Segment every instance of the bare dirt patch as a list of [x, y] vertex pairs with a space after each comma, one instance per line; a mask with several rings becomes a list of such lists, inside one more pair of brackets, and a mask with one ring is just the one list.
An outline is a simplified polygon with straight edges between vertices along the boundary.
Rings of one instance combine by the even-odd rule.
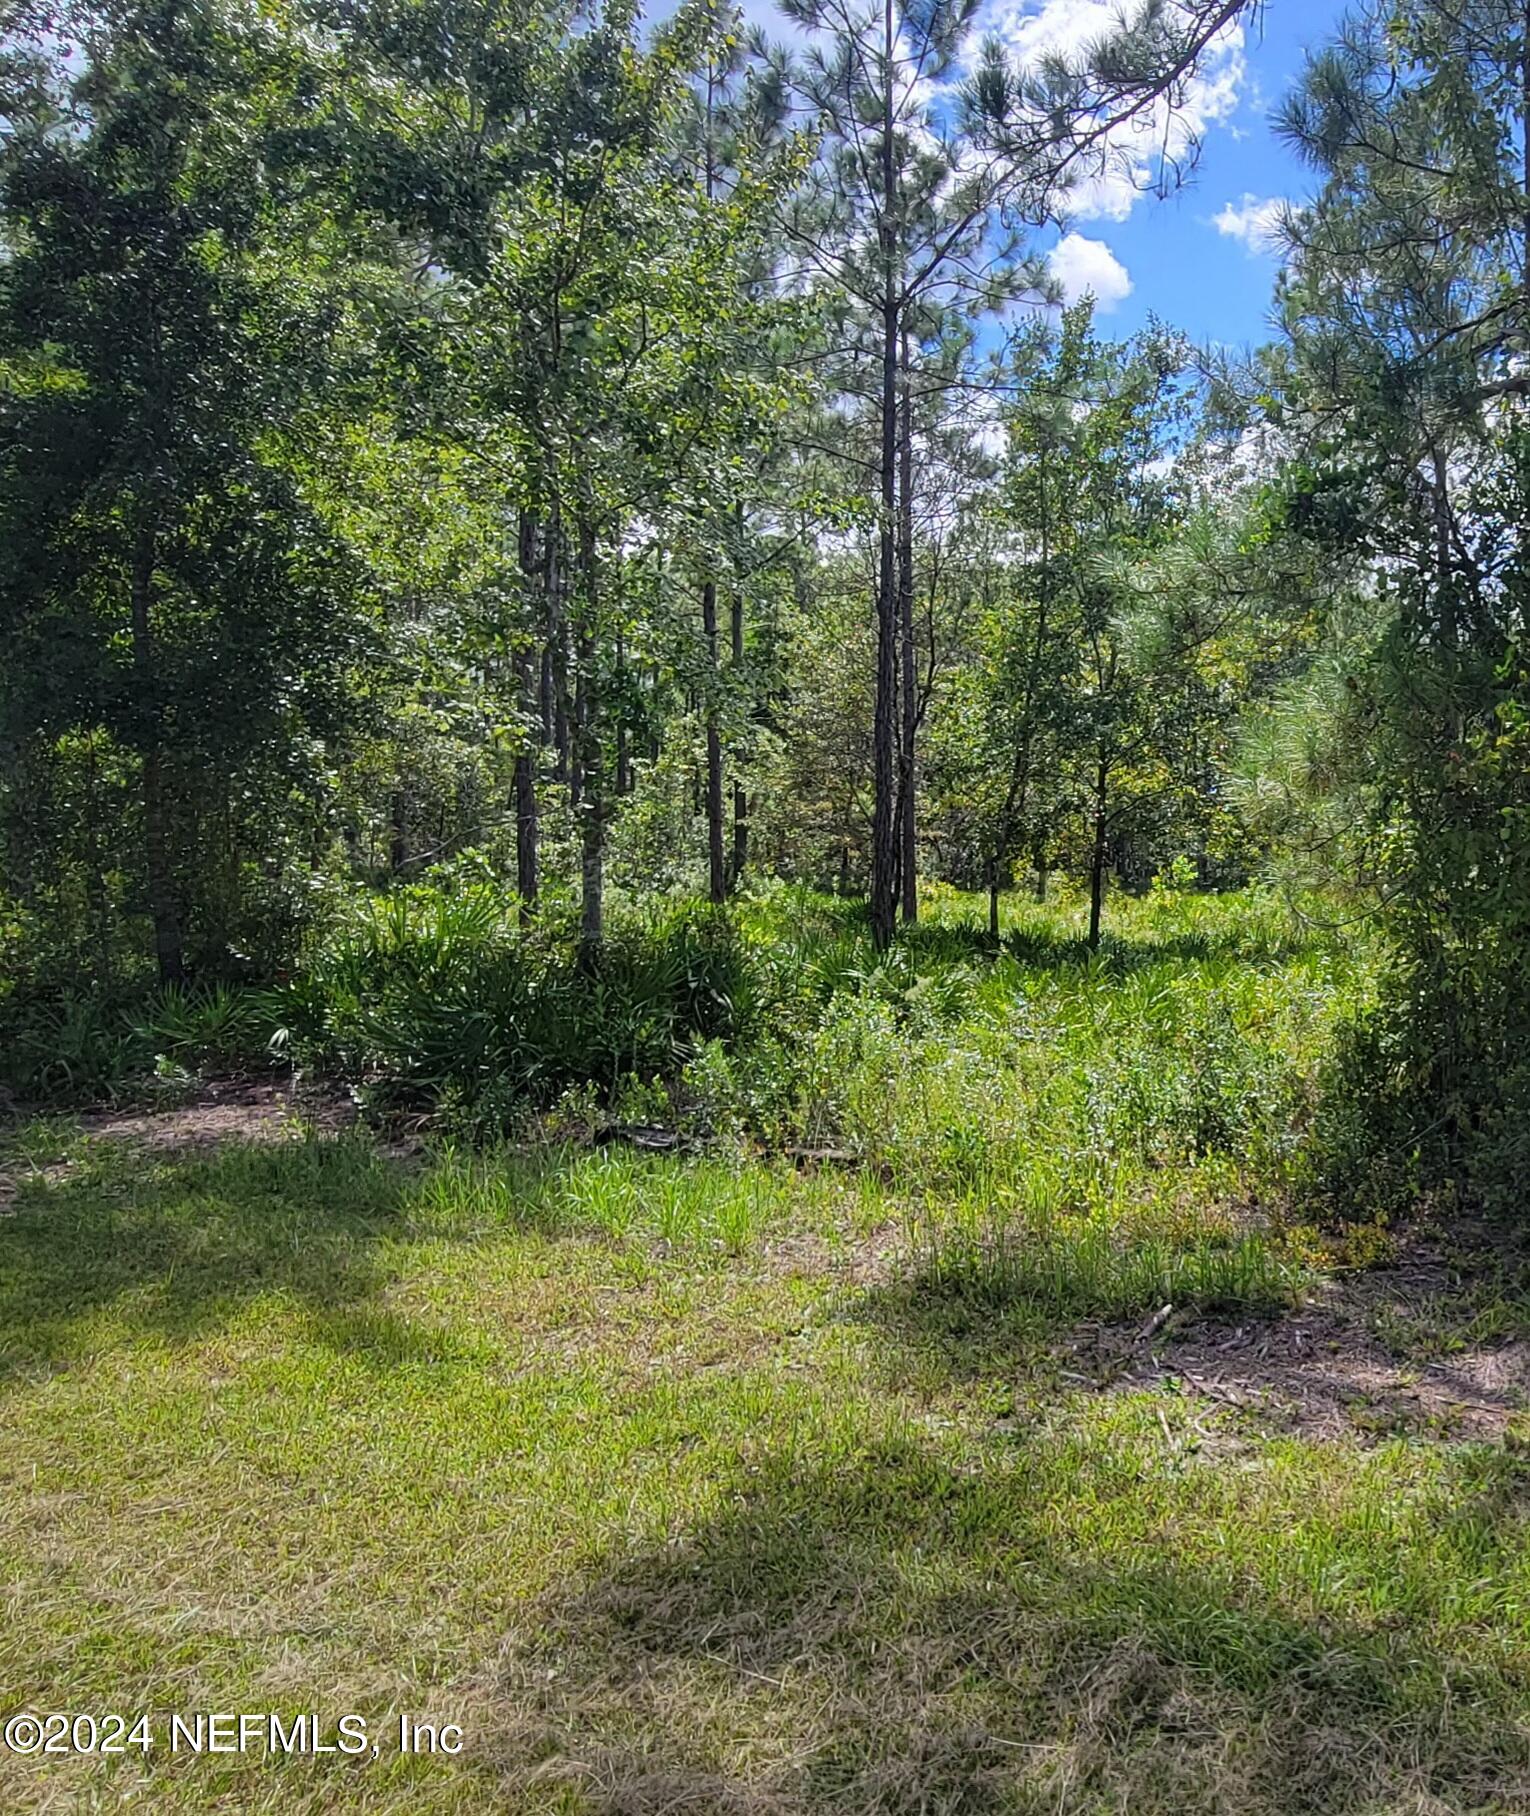
[[[278, 1081], [214, 1080], [199, 1088], [194, 1097], [171, 1103], [82, 1112], [60, 1139], [60, 1150], [68, 1149], [74, 1136], [92, 1143], [120, 1144], [156, 1154], [203, 1151], [229, 1142], [273, 1143], [300, 1138], [308, 1127], [331, 1133], [355, 1124], [358, 1114], [350, 1097], [330, 1089]], [[52, 1163], [17, 1168], [0, 1159], [0, 1215], [8, 1211], [19, 1189], [20, 1175], [66, 1178], [75, 1162], [65, 1157]]]
[[267, 1142], [291, 1139], [307, 1125], [331, 1131], [353, 1124], [357, 1113], [350, 1099], [338, 1093], [267, 1081], [212, 1081], [191, 1101], [173, 1105], [86, 1113], [79, 1118], [80, 1133], [90, 1139], [130, 1142], [153, 1151], [213, 1145], [228, 1141]]
[[1409, 1247], [1397, 1264], [1328, 1279], [1297, 1308], [1275, 1318], [1231, 1320], [1167, 1318], [1155, 1331], [1124, 1332], [1118, 1327], [1090, 1326], [1076, 1333], [1068, 1349], [1073, 1365], [1107, 1389], [1138, 1388], [1172, 1381], [1199, 1398], [1256, 1414], [1263, 1423], [1313, 1436], [1422, 1434], [1466, 1438], [1500, 1438], [1517, 1416], [1530, 1411], [1530, 1342], [1518, 1335], [1476, 1340], [1450, 1334], [1452, 1326], [1470, 1328], [1461, 1276], [1425, 1239]]

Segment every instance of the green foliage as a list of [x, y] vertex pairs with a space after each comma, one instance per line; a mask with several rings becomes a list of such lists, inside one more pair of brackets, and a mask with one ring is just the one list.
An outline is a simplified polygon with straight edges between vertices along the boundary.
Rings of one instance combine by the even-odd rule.
[[271, 993], [220, 984], [166, 987], [137, 999], [86, 993], [12, 1003], [4, 1011], [4, 1059], [0, 1081], [28, 1100], [63, 1103], [152, 1095], [201, 1069], [226, 1074], [261, 1073], [281, 1063], [280, 999]]
[[611, 1091], [623, 1077], [669, 1075], [697, 1042], [740, 1037], [751, 1024], [754, 1008], [733, 929], [725, 915], [697, 907], [635, 912], [610, 926], [597, 962], [551, 931], [527, 935], [502, 891], [486, 887], [446, 893], [421, 886], [364, 905], [316, 953], [305, 973], [282, 993], [283, 1011], [295, 1051], [353, 1078], [382, 1081], [382, 1096], [441, 1104], [482, 1129], [587, 1081]]
[[1368, 648], [1336, 639], [1315, 676], [1335, 726], [1326, 740], [1297, 737], [1298, 764], [1320, 806], [1308, 826], [1358, 817], [1362, 834], [1343, 843], [1380, 886], [1398, 959], [1379, 1020], [1356, 1031], [1350, 1063], [1336, 1079], [1334, 1155], [1348, 1154], [1360, 1182], [1374, 1169], [1468, 1189], [1516, 1212], [1524, 1154], [1525, 1053], [1530, 1033], [1530, 675], [1523, 646], [1528, 575], [1520, 525], [1530, 496], [1530, 441], [1524, 422], [1526, 105], [1523, 22], [1484, 5], [1456, 13], [1406, 0], [1315, 55], [1284, 114], [1285, 131], [1322, 180], [1313, 206], [1288, 225], [1304, 249], [1281, 286], [1287, 336], [1281, 421], [1294, 443], [1281, 488], [1284, 527], [1326, 554], [1364, 597]]
[[1142, 888], [1160, 863], [1189, 848], [1200, 859], [1198, 878], [1240, 877], [1241, 841], [1217, 786], [1239, 716], [1266, 686], [1281, 624], [1269, 602], [1248, 584], [1248, 554], [1236, 533], [1236, 505], [1223, 501], [1217, 525], [1197, 502], [1197, 468], [1191, 445], [1205, 402], [1189, 348], [1159, 327], [1117, 347], [1097, 338], [1088, 301], [1011, 339], [1003, 366], [1015, 397], [1002, 414], [1008, 442], [982, 516], [1005, 559], [991, 559], [961, 641], [957, 671], [935, 711], [931, 733], [932, 791], [950, 873], [969, 885], [1007, 878], [1017, 860], [1087, 872], [1102, 890], [1107, 868]]

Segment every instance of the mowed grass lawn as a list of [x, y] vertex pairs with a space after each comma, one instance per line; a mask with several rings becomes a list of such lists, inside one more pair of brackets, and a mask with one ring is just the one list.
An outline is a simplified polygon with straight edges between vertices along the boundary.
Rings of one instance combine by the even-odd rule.
[[[0, 1224], [0, 1709], [150, 1715], [155, 1749], [114, 1758], [0, 1758], [0, 1809], [195, 1811], [1052, 1812], [1515, 1812], [1530, 1809], [1530, 1467], [1514, 1440], [1421, 1430], [1310, 1432], [1172, 1381], [1104, 1387], [1071, 1364], [1066, 1340], [1082, 1318], [1135, 1331], [1161, 1294], [1245, 1319], [1278, 1312], [1312, 1287], [1309, 1246], [1263, 1227], [1235, 1149], [1110, 1167], [1108, 1191], [1057, 1188], [1057, 1130], [1037, 1096], [1039, 1188], [1014, 1140], [998, 1174], [941, 1198], [886, 1158], [862, 1168], [578, 1148], [389, 1157], [357, 1135], [151, 1153], [34, 1124], [10, 1138], [17, 1195]], [[170, 1714], [267, 1712], [365, 1716], [377, 1757], [171, 1754]], [[1247, 959], [1260, 1002], [1316, 1014], [1311, 954]], [[1143, 965], [1078, 965], [1046, 991], [1084, 990], [1106, 1035], [1111, 991], [1143, 993]], [[398, 1712], [463, 1728], [460, 1757], [402, 1756], [393, 1741]], [[1162, 938], [1164, 988], [1214, 960]], [[1034, 1055], [1014, 1089], [1045, 1093]]]

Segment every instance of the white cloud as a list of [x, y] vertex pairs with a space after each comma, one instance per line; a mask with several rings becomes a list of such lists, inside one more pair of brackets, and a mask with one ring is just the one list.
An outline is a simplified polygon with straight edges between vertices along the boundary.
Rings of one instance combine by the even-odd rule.
[[1250, 253], [1273, 252], [1280, 250], [1278, 230], [1282, 212], [1287, 205], [1283, 197], [1262, 199], [1246, 192], [1238, 203], [1228, 202], [1212, 219], [1212, 224], [1220, 234], [1239, 240]]
[[1133, 286], [1128, 272], [1108, 246], [1101, 241], [1086, 238], [1075, 232], [1068, 232], [1052, 250], [1048, 259], [1049, 268], [1060, 284], [1069, 303], [1075, 302], [1087, 292], [1092, 293], [1101, 312], [1109, 312], [1131, 293]]
[[1008, 434], [1004, 425], [996, 420], [988, 420], [980, 423], [974, 433], [973, 440], [980, 452], [991, 459], [998, 459], [1004, 454], [1008, 445]]
[[[1067, 197], [1066, 210], [1072, 219], [1124, 221], [1151, 185], [1160, 156], [1171, 169], [1211, 127], [1228, 123], [1239, 106], [1247, 76], [1243, 28], [1235, 22], [1223, 27], [1208, 44], [1196, 74], [1184, 84], [1172, 107], [1166, 98], [1109, 138], [1091, 170], [1086, 171]], [[1051, 52], [1069, 56], [1119, 30], [1122, 8], [1116, 0], [989, 0], [980, 10], [974, 46], [989, 32], [998, 37], [1019, 63], [1028, 64]]]

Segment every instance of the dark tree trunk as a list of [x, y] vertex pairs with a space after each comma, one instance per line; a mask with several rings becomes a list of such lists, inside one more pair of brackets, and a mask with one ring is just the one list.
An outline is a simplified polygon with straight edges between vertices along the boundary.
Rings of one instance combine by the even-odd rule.
[[108, 852], [99, 799], [97, 758], [100, 734], [93, 731], [86, 741], [87, 766], [86, 779], [86, 827], [90, 857], [86, 877], [87, 901], [96, 952], [96, 981], [98, 989], [105, 991], [111, 983], [112, 917], [107, 880]]
[[584, 729], [592, 709], [587, 694], [589, 677], [586, 644], [588, 634], [582, 622], [574, 635], [576, 639], [574, 654], [575, 677], [568, 771], [569, 805], [577, 810], [583, 798], [585, 775], [584, 759], [586, 744]]
[[539, 892], [539, 866], [538, 809], [535, 786], [534, 759], [530, 753], [522, 752], [517, 758], [515, 772], [517, 849], [517, 888], [520, 904], [520, 920], [524, 926], [535, 917]]
[[396, 790], [391, 793], [389, 802], [390, 834], [389, 863], [391, 876], [398, 877], [407, 866], [409, 859], [407, 832], [407, 807], [406, 798], [402, 790]]
[[747, 867], [749, 848], [749, 799], [746, 789], [736, 780], [733, 787], [733, 831], [729, 886], [730, 890], [736, 890], [740, 885]]
[[892, 74], [896, 45], [893, 0], [884, 0], [884, 86], [881, 157], [882, 191], [878, 236], [883, 268], [879, 554], [876, 605], [876, 668], [874, 714], [874, 789], [872, 843], [871, 914], [874, 944], [879, 951], [889, 948], [894, 935], [898, 902], [898, 855], [896, 822], [897, 658], [896, 510], [899, 305], [894, 208], [895, 161]]
[[1091, 951], [1099, 949], [1107, 851], [1107, 794], [1109, 767], [1107, 759], [1101, 756], [1097, 767], [1094, 799], [1093, 832], [1090, 871], [1090, 920], [1088, 941]]
[[170, 855], [169, 814], [165, 796], [162, 740], [163, 734], [151, 617], [151, 599], [156, 558], [156, 532], [146, 510], [136, 541], [131, 581], [131, 619], [133, 659], [140, 708], [146, 717], [141, 756], [141, 793], [144, 828], [146, 879], [157, 965], [161, 983], [179, 982], [185, 975], [182, 929]]
[[[539, 834], [535, 752], [531, 746], [533, 714], [537, 708], [534, 645], [528, 629], [524, 631], [516, 650], [515, 665], [519, 702], [525, 722], [522, 734], [523, 746], [516, 758], [514, 777], [516, 828], [517, 888], [521, 924], [528, 924], [535, 915], [539, 890], [538, 857]], [[529, 513], [522, 512], [520, 526], [520, 566], [529, 587], [537, 572], [536, 523]]]
[[901, 336], [901, 416], [899, 436], [898, 576], [899, 631], [901, 658], [901, 728], [899, 760], [898, 832], [903, 922], [917, 922], [917, 795], [916, 737], [917, 733], [916, 662], [914, 623], [912, 410], [909, 337], [906, 329]]
[[581, 905], [580, 958], [587, 968], [597, 963], [603, 939], [605, 805], [603, 792], [596, 664], [598, 606], [599, 602], [596, 537], [593, 523], [586, 512], [579, 521], [579, 620], [577, 652], [579, 672], [576, 699], [576, 760], [581, 784]]
[[702, 612], [708, 664], [708, 685], [705, 715], [706, 731], [706, 776], [705, 799], [708, 839], [709, 869], [709, 897], [713, 904], [722, 904], [728, 895], [725, 857], [722, 759], [718, 722], [717, 693], [720, 682], [716, 585], [710, 578], [702, 588]]

